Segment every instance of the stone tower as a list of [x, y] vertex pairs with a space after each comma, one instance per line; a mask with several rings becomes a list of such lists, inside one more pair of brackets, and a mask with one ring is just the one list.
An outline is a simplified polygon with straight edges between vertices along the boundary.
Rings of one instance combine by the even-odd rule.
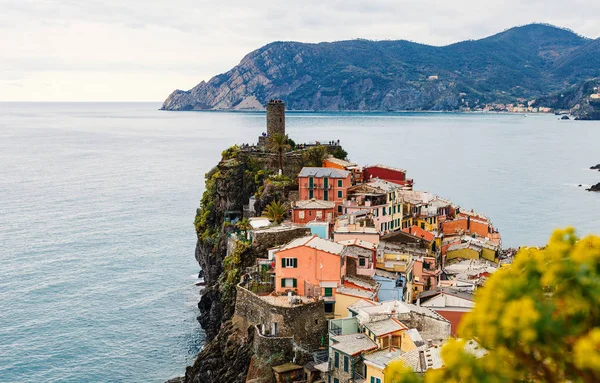
[[285, 104], [280, 100], [270, 100], [266, 106], [267, 124], [267, 136], [270, 136], [275, 133], [278, 133], [285, 136]]

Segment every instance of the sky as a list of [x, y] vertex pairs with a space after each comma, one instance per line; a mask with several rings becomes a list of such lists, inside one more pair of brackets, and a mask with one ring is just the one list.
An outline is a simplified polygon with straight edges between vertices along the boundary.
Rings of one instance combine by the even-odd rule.
[[579, 34], [592, 38], [600, 38], [600, 0], [570, 0], [568, 4], [563, 0], [480, 0], [476, 1], [466, 0], [305, 0], [301, 1], [263, 0], [173, 0], [169, 1], [147, 0], [0, 0], [0, 101], [162, 101], [175, 89], [188, 90], [200, 82], [232, 68], [248, 53], [272, 41], [320, 42], [364, 38], [377, 40], [404, 39], [434, 45], [444, 45], [462, 40], [483, 38], [514, 26], [538, 21], [572, 29]]

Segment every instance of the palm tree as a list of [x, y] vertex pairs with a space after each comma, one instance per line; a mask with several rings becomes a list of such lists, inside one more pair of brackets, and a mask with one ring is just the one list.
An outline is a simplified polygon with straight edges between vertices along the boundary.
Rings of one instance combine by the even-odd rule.
[[269, 150], [278, 154], [279, 164], [279, 169], [283, 172], [283, 153], [291, 149], [288, 141], [288, 137], [282, 134], [278, 133], [274, 133], [268, 137], [267, 146]]
[[237, 222], [236, 226], [239, 230], [243, 232], [245, 239], [247, 236], [247, 232], [252, 229], [252, 225], [251, 227], [249, 220], [246, 218], [244, 218]]
[[269, 218], [269, 220], [276, 222], [278, 224], [282, 222], [287, 212], [285, 207], [283, 203], [275, 200], [268, 204], [263, 212], [264, 215]]

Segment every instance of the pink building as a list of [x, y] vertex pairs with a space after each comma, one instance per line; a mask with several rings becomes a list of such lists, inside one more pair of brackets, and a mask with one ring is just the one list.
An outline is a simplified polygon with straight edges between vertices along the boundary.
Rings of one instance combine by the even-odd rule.
[[345, 250], [343, 245], [314, 236], [309, 236], [293, 240], [275, 253], [275, 262], [276, 292], [282, 294], [292, 291], [301, 296], [317, 296], [322, 297], [333, 304], [336, 288], [340, 284], [345, 271], [342, 260], [342, 256]]
[[309, 200], [313, 199], [327, 201], [333, 201], [335, 204], [335, 210], [336, 214], [342, 214], [342, 204], [347, 195], [347, 190], [351, 185], [352, 173], [348, 171], [334, 168], [310, 167], [304, 167], [298, 175], [299, 195], [299, 200]]
[[375, 273], [376, 263], [376, 257], [377, 245], [371, 242], [370, 242], [355, 238], [354, 239], [339, 241], [338, 243], [345, 246], [346, 250], [344, 254], [346, 274], [348, 276], [355, 276], [353, 275], [373, 277]]

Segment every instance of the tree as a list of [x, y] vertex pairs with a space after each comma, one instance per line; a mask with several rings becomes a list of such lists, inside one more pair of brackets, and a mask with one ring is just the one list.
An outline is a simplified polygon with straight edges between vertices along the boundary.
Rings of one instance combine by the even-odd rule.
[[282, 222], [285, 217], [287, 210], [282, 202], [275, 200], [266, 206], [266, 208], [262, 213], [272, 221], [278, 224]]
[[546, 248], [524, 248], [520, 250], [511, 266], [502, 268], [493, 274], [477, 292], [473, 311], [464, 317], [459, 330], [460, 338], [474, 340], [489, 353], [477, 359], [465, 351], [465, 340], [451, 340], [441, 349], [445, 368], [428, 371], [425, 377], [426, 383], [449, 382], [589, 382], [600, 382], [600, 236], [589, 236], [579, 241], [572, 228], [554, 231]]
[[303, 152], [303, 158], [304, 166], [311, 167], [321, 167], [324, 159], [327, 158], [328, 154], [327, 148], [323, 146], [315, 146], [307, 149]]
[[338, 147], [333, 151], [332, 155], [336, 158], [344, 160], [348, 159], [347, 158], [348, 154], [342, 147]]
[[279, 165], [279, 169], [283, 171], [283, 154], [287, 151], [291, 149], [291, 147], [288, 142], [288, 137], [279, 133], [274, 133], [268, 137], [267, 144], [267, 148], [271, 151], [278, 154]]
[[250, 226], [250, 222], [247, 218], [243, 218], [237, 222], [236, 226], [239, 230], [243, 232], [244, 236], [245, 238], [249, 229], [250, 231], [252, 228], [251, 224]]

